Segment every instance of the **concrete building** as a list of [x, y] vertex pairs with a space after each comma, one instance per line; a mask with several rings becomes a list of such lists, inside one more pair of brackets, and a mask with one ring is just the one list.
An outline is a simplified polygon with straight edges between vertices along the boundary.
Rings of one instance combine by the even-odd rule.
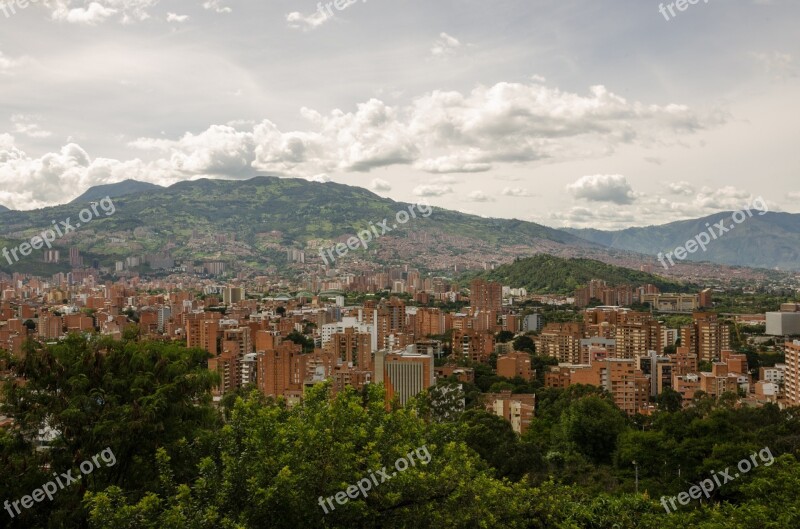
[[800, 312], [785, 312], [766, 312], [766, 334], [774, 336], [791, 336], [800, 335]]
[[433, 356], [417, 354], [413, 345], [404, 350], [393, 351], [381, 350], [375, 353], [374, 374], [374, 381], [385, 385], [387, 403], [392, 401], [396, 396], [401, 405], [405, 405], [409, 399], [435, 384]]

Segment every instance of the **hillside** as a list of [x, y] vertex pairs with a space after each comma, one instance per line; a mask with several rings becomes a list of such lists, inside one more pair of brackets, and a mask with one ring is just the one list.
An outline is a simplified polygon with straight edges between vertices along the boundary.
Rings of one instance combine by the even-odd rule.
[[6, 207], [2, 205], [0, 205], [0, 212], [3, 212], [10, 211], [9, 208]]
[[165, 188], [159, 185], [129, 179], [118, 183], [94, 186], [90, 188], [80, 196], [70, 202], [70, 204], [82, 204], [93, 201], [96, 201], [106, 197], [116, 198], [137, 193], [160, 190]]
[[737, 225], [731, 221], [732, 212], [725, 212], [698, 219], [675, 222], [663, 225], [612, 231], [585, 229], [565, 229], [565, 231], [604, 246], [656, 256], [659, 252], [667, 253], [682, 245], [721, 221], [725, 221], [725, 227], [736, 226], [709, 243], [705, 252], [699, 251], [686, 257], [693, 261], [708, 261], [720, 264], [788, 270], [800, 270], [800, 214], [767, 212], [764, 216], [756, 214]]
[[539, 255], [529, 258], [519, 259], [509, 264], [503, 265], [492, 271], [481, 273], [476, 276], [499, 282], [515, 288], [525, 287], [531, 293], [549, 293], [572, 294], [576, 288], [584, 286], [593, 279], [605, 280], [609, 285], [616, 286], [626, 284], [636, 286], [644, 284], [653, 284], [663, 291], [678, 292], [690, 290], [690, 287], [655, 275], [615, 266], [591, 259], [565, 259], [548, 255]]
[[[317, 251], [385, 219], [394, 219], [398, 211], [408, 210], [409, 205], [384, 198], [362, 188], [333, 183], [317, 183], [304, 180], [259, 177], [247, 181], [203, 180], [180, 182], [170, 187], [124, 195], [114, 199], [116, 211], [112, 216], [102, 216], [56, 243], [57, 247], [77, 246], [85, 256], [107, 266], [127, 256], [169, 252], [176, 260], [195, 262], [221, 260], [254, 270], [286, 265], [286, 249], [305, 249], [309, 260], [320, 260]], [[491, 219], [435, 208], [429, 217], [419, 216], [371, 243], [368, 251], [352, 252], [348, 259], [361, 259], [384, 264], [405, 262], [424, 269], [452, 270], [455, 265], [474, 269], [486, 262], [499, 262], [540, 252], [568, 255], [611, 255], [615, 253], [573, 235], [537, 224], [515, 220]], [[40, 210], [0, 213], [0, 238], [23, 240], [50, 225], [52, 220], [78, 217], [78, 206], [69, 204]]]

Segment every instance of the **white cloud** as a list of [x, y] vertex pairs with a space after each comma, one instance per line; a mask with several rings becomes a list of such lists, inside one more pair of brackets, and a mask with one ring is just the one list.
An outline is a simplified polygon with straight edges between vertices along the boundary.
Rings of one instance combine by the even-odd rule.
[[633, 190], [625, 177], [621, 175], [606, 175], [598, 174], [584, 176], [572, 184], [567, 186], [567, 190], [576, 198], [582, 198], [590, 201], [605, 202], [611, 202], [617, 204], [629, 204], [634, 201], [635, 196]]
[[370, 189], [374, 191], [381, 192], [386, 192], [391, 191], [392, 188], [389, 182], [379, 178], [376, 178], [371, 181], [370, 185]]
[[502, 190], [501, 194], [505, 196], [520, 197], [528, 197], [532, 196], [526, 188], [516, 188], [506, 187]]
[[333, 18], [327, 15], [322, 11], [319, 10], [309, 15], [304, 15], [299, 12], [291, 12], [286, 15], [286, 20], [289, 26], [294, 29], [311, 30], [315, 29]]
[[786, 197], [792, 200], [800, 200], [800, 191], [796, 191], [798, 192], [789, 192]]
[[[656, 106], [630, 103], [596, 86], [588, 98], [543, 86], [532, 80], [532, 84], [500, 83], [490, 87], [478, 87], [468, 94], [437, 91], [423, 95], [407, 105], [393, 106], [374, 98], [356, 105], [353, 111], [335, 109], [325, 114], [304, 107], [299, 111], [307, 124], [295, 130], [283, 130], [268, 118], [258, 122], [239, 121], [210, 126], [202, 132], [188, 132], [176, 139], [142, 137], [128, 143], [130, 147], [146, 151], [152, 161], [107, 161], [104, 167], [132, 171], [127, 177], [140, 179], [144, 167], [156, 183], [201, 177], [246, 178], [260, 173], [306, 178], [324, 174], [364, 172], [397, 165], [408, 166], [439, 175], [413, 190], [419, 196], [439, 196], [452, 192], [453, 178], [448, 174], [486, 172], [498, 163], [522, 163], [537, 161], [541, 164], [606, 156], [618, 145], [633, 143], [668, 143], [711, 122], [677, 105]], [[630, 200], [628, 184], [602, 180], [602, 174], [572, 184], [577, 194], [599, 200], [606, 194], [611, 201]], [[95, 177], [84, 175], [84, 180], [92, 185], [99, 183]], [[37, 133], [37, 129], [28, 128], [17, 133]], [[48, 202], [48, 195], [42, 194], [41, 202]], [[47, 156], [64, 156], [57, 152]], [[86, 188], [82, 185], [68, 190]]]
[[469, 193], [469, 200], [473, 202], [494, 202], [494, 198], [489, 196], [481, 190], [476, 190]]
[[204, 9], [209, 10], [215, 11], [216, 13], [227, 14], [232, 13], [233, 9], [227, 6], [223, 6], [221, 0], [208, 0], [203, 3]]
[[461, 46], [460, 41], [454, 37], [444, 32], [442, 32], [431, 49], [432, 56], [437, 57], [443, 57], [455, 54]]
[[694, 194], [695, 190], [691, 184], [685, 181], [678, 182], [671, 182], [667, 184], [667, 186], [671, 194], [678, 195], [682, 195], [689, 196]]
[[169, 12], [167, 15], [167, 21], [169, 22], [173, 22], [182, 23], [189, 19], [189, 15], [180, 15], [175, 13]]
[[51, 136], [52, 132], [42, 129], [35, 121], [42, 119], [37, 116], [31, 116], [19, 114], [11, 115], [11, 121], [14, 126], [14, 132], [18, 134], [22, 134], [32, 138], [46, 138]]
[[93, 25], [98, 25], [119, 14], [119, 21], [126, 24], [143, 21], [150, 18], [149, 10], [157, 4], [160, 0], [96, 0], [88, 3], [81, 0], [47, 0], [44, 5], [51, 9], [51, 19], [71, 23]]
[[453, 191], [451, 187], [446, 185], [440, 185], [435, 184], [431, 185], [422, 185], [418, 186], [413, 189], [413, 194], [417, 196], [426, 197], [436, 197], [441, 196], [452, 193]]
[[18, 64], [18, 61], [10, 58], [4, 55], [2, 51], [0, 51], [0, 74], [6, 74], [6, 75], [10, 74], [12, 69]]

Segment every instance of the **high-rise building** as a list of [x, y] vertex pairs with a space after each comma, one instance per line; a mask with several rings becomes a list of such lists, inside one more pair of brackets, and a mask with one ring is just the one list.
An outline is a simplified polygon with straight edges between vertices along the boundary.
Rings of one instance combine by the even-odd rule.
[[409, 399], [434, 385], [435, 381], [433, 355], [421, 355], [414, 352], [414, 346], [410, 346], [407, 350], [401, 350], [395, 351], [383, 350], [376, 352], [374, 369], [375, 375], [374, 379], [376, 383], [385, 383], [387, 403], [397, 397], [401, 405], [405, 405]]
[[800, 340], [793, 340], [795, 341], [785, 343], [785, 351], [786, 355], [784, 377], [784, 384], [785, 396], [788, 406], [796, 406], [800, 405]]
[[491, 282], [480, 279], [476, 279], [471, 282], [470, 299], [470, 305], [474, 310], [502, 312], [502, 284], [495, 282]]
[[79, 249], [75, 247], [71, 247], [69, 251], [70, 257], [70, 266], [74, 268], [79, 268], [83, 266], [83, 260], [80, 254]]
[[557, 359], [559, 363], [567, 363], [576, 364], [581, 362], [581, 340], [583, 337], [583, 323], [571, 322], [569, 323], [551, 323], [546, 325], [538, 337], [534, 339], [536, 346], [536, 353], [543, 356], [549, 356]]
[[260, 390], [264, 395], [277, 397], [281, 396], [296, 400], [302, 396], [306, 374], [306, 362], [308, 355], [303, 355], [301, 346], [290, 341], [284, 341], [274, 349], [259, 354], [257, 358], [257, 383]]
[[716, 313], [702, 312], [695, 312], [693, 316], [693, 322], [689, 325], [681, 327], [681, 346], [689, 348], [689, 352], [697, 355], [699, 361], [713, 362], [721, 357], [721, 352], [731, 348], [731, 332], [730, 325], [720, 321]]

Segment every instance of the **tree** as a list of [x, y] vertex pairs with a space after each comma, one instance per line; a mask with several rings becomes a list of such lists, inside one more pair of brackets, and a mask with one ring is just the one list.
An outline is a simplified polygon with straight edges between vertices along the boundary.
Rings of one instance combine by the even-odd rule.
[[663, 411], [672, 412], [680, 411], [683, 406], [683, 397], [681, 393], [679, 393], [670, 387], [665, 387], [656, 399], [658, 407]]
[[526, 351], [531, 353], [535, 353], [535, 344], [533, 340], [528, 336], [520, 336], [514, 340], [513, 345], [514, 349], [518, 351]]
[[496, 343], [506, 343], [514, 339], [515, 333], [510, 331], [504, 330], [496, 333]]
[[597, 463], [609, 462], [616, 448], [618, 434], [625, 430], [627, 422], [621, 411], [607, 401], [597, 397], [591, 396], [580, 399], [572, 404], [562, 418], [561, 423], [566, 440], [574, 446], [576, 450], [589, 458], [592, 462]]

